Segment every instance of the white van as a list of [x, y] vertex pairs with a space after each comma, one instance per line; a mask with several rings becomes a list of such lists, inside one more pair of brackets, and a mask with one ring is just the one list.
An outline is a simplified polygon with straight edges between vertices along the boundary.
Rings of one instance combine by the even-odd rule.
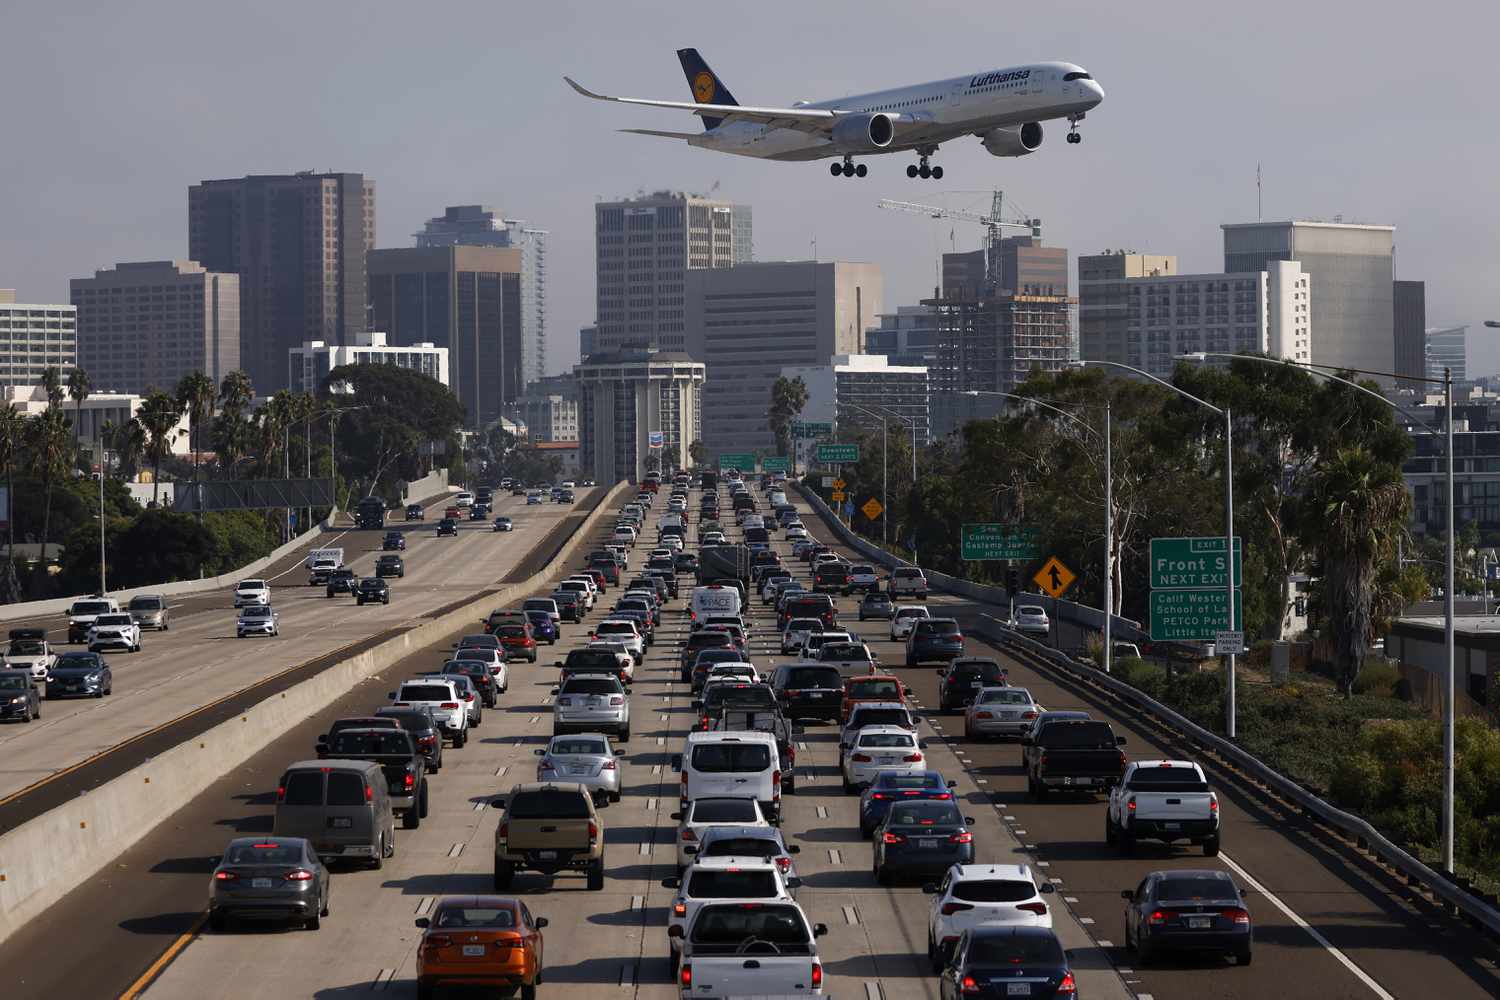
[[695, 621], [708, 616], [740, 616], [742, 612], [742, 600], [739, 591], [734, 587], [716, 583], [694, 588], [691, 594], [689, 604], [690, 618]]
[[774, 823], [780, 820], [782, 776], [775, 736], [768, 732], [746, 731], [708, 731], [688, 733], [681, 761], [680, 798], [681, 807], [685, 812], [689, 802], [702, 797], [753, 798], [759, 802], [763, 814]]

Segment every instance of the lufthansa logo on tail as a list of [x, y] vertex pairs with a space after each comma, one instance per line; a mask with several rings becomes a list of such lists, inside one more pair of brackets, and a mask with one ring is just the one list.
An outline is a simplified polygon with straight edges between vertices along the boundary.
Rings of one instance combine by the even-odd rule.
[[712, 103], [716, 90], [716, 84], [713, 75], [707, 71], [701, 71], [694, 78], [692, 87], [696, 100], [700, 103]]

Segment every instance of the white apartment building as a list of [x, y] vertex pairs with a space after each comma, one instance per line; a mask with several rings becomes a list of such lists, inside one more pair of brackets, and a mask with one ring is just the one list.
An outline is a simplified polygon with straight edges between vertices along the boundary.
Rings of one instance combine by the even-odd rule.
[[0, 387], [34, 385], [49, 366], [65, 372], [77, 364], [76, 307], [66, 304], [37, 304], [17, 303], [15, 290], [0, 288]]
[[890, 434], [902, 434], [909, 439], [915, 426], [918, 448], [930, 440], [929, 393], [929, 375], [927, 367], [891, 365], [884, 355], [835, 355], [824, 365], [783, 367], [780, 374], [788, 379], [800, 376], [808, 391], [808, 400], [799, 417], [800, 421], [835, 424], [836, 433], [851, 429], [878, 430], [884, 416]]
[[[85, 445], [92, 445], [100, 439], [103, 427], [107, 424], [117, 427], [123, 426], [136, 416], [145, 400], [143, 395], [102, 392], [93, 392], [85, 399], [81, 407], [66, 397], [59, 406], [70, 421], [80, 428], [78, 436]], [[36, 416], [47, 412], [48, 404], [44, 389], [39, 385], [6, 386], [0, 394], [0, 405], [10, 405], [23, 416]], [[184, 413], [171, 436], [171, 451], [179, 456], [191, 454], [189, 417]]]
[[638, 483], [646, 471], [646, 459], [654, 452], [664, 469], [688, 468], [692, 463], [689, 452], [691, 444], [702, 437], [702, 391], [706, 366], [679, 352], [632, 351], [594, 355], [574, 368], [579, 382], [579, 472], [606, 485], [623, 479]]
[[429, 342], [403, 346], [389, 346], [385, 332], [354, 333], [355, 344], [345, 346], [333, 345], [318, 341], [307, 342], [288, 350], [288, 384], [293, 392], [315, 392], [329, 372], [338, 367], [351, 364], [391, 364], [417, 371], [450, 387], [449, 374], [449, 350]]

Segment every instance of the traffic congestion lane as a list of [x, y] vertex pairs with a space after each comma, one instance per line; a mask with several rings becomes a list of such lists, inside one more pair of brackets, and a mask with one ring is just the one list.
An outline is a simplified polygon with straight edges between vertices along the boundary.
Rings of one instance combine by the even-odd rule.
[[[1231, 776], [1200, 760], [1220, 795], [1225, 835], [1223, 855], [1213, 860], [1198, 852], [1142, 842], [1133, 857], [1122, 858], [1103, 842], [1103, 800], [1063, 799], [1040, 804], [1029, 802], [1016, 744], [977, 744], [962, 739], [962, 715], [953, 714], [949, 728], [979, 773], [996, 789], [1005, 812], [1064, 880], [1098, 940], [1111, 942], [1110, 955], [1141, 990], [1157, 997], [1216, 995], [1264, 996], [1273, 992], [1301, 996], [1420, 996], [1425, 995], [1500, 996], [1491, 947], [1467, 932], [1434, 922], [1397, 901], [1385, 881], [1368, 878], [1350, 858], [1303, 832]], [[1249, 898], [1256, 925], [1256, 960], [1249, 969], [1236, 969], [1221, 962], [1165, 959], [1142, 971], [1124, 949], [1122, 888], [1133, 888], [1148, 871], [1184, 867], [1227, 869], [1244, 889], [1251, 878], [1284, 905], [1290, 914], [1258, 891]], [[1160, 732], [1142, 720], [978, 640], [971, 631], [983, 615], [988, 628], [996, 630], [995, 609], [949, 595], [934, 595], [928, 605], [958, 618], [970, 630], [965, 652], [998, 659], [1011, 670], [1011, 683], [1028, 688], [1047, 709], [1086, 709], [1127, 736], [1129, 755], [1136, 760], [1160, 757], [1200, 759], [1193, 748], [1164, 742]], [[901, 668], [896, 670], [927, 705], [937, 705], [937, 672], [932, 668]], [[880, 630], [864, 629], [889, 648], [896, 664], [904, 663], [904, 649]], [[1287, 969], [1296, 969], [1297, 983], [1287, 986]], [[1328, 947], [1297, 921], [1306, 921]]]
[[[207, 880], [229, 838], [270, 831], [276, 782], [287, 763], [313, 757], [316, 738], [337, 718], [369, 714], [401, 678], [439, 667], [460, 635], [479, 630], [477, 624], [420, 650], [357, 686], [332, 706], [292, 729], [165, 821], [103, 873], [77, 889], [33, 925], [0, 944], [0, 962], [23, 973], [7, 980], [21, 997], [117, 996], [158, 960], [171, 972], [178, 967], [163, 960], [174, 943], [186, 953], [206, 900]], [[502, 697], [503, 711], [489, 712], [465, 749], [446, 748], [442, 771], [432, 779], [429, 817], [418, 830], [397, 832], [397, 853], [381, 872], [337, 872], [334, 876], [330, 918], [319, 933], [250, 930], [224, 938], [244, 949], [245, 962], [230, 976], [221, 968], [197, 976], [181, 989], [193, 995], [232, 997], [275, 995], [261, 984], [273, 971], [266, 949], [308, 946], [306, 969], [332, 967], [349, 981], [329, 984], [342, 997], [361, 974], [370, 987], [383, 966], [367, 969], [361, 958], [377, 954], [366, 941], [370, 924], [386, 916], [384, 909], [359, 905], [362, 888], [400, 879], [380, 900], [403, 901], [404, 889], [437, 884], [452, 859], [488, 873], [493, 819], [470, 798], [488, 798], [517, 778], [493, 771], [519, 763], [525, 781], [535, 775], [532, 748], [547, 730], [527, 722], [533, 715], [551, 722], [547, 682], [556, 676], [548, 658], [535, 665], [514, 662], [511, 693]], [[314, 996], [313, 979], [286, 979], [287, 996]], [[389, 930], [412, 933], [414, 914], [405, 910]], [[463, 822], [492, 824], [477, 835]], [[341, 938], [337, 949], [328, 943], [329, 932]], [[465, 844], [454, 859], [447, 858], [455, 844]]]
[[[298, 564], [281, 584], [273, 584], [272, 603], [280, 617], [280, 637], [235, 639], [235, 613], [229, 591], [216, 593], [217, 608], [176, 620], [170, 631], [146, 633], [141, 653], [106, 653], [113, 675], [113, 694], [104, 698], [45, 700], [40, 723], [0, 726], [0, 752], [7, 762], [0, 772], [0, 800], [182, 715], [296, 665], [359, 642], [368, 635], [429, 612], [500, 579], [572, 509], [571, 505], [546, 505], [529, 509], [506, 505], [517, 524], [513, 532], [491, 532], [488, 522], [461, 526], [459, 538], [436, 538], [434, 526], [408, 531], [407, 576], [391, 580], [391, 604], [358, 606], [351, 596], [325, 597], [323, 588], [306, 586], [306, 571]], [[372, 575], [382, 532], [366, 531], [352, 534], [369, 537], [377, 548], [355, 553], [346, 547], [346, 562], [360, 575]]]

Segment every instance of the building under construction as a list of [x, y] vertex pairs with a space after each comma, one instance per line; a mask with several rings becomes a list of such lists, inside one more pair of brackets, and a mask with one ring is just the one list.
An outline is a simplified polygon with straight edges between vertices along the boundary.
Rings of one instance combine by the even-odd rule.
[[992, 238], [987, 248], [972, 252], [943, 254], [941, 297], [922, 302], [936, 309], [935, 362], [929, 367], [930, 389], [934, 395], [975, 390], [1010, 392], [1033, 371], [1058, 371], [1070, 360], [1069, 259], [1066, 248], [1044, 247], [1038, 236]]

